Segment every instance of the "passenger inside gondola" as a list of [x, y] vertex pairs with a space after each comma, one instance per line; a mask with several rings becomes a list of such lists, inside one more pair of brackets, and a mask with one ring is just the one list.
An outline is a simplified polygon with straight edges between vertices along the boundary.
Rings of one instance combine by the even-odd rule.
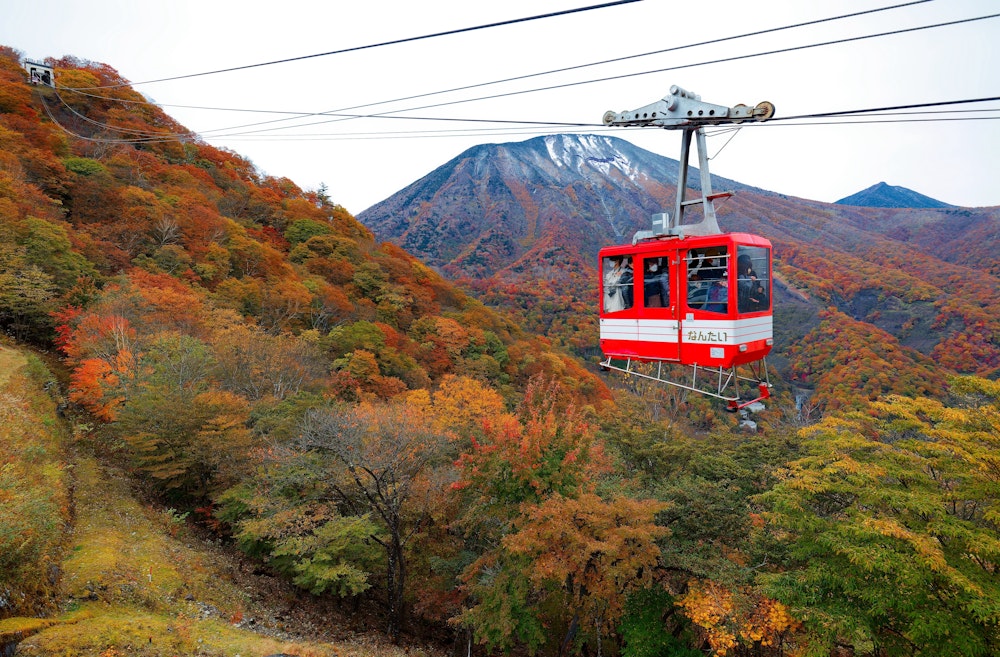
[[634, 293], [635, 277], [632, 265], [632, 258], [625, 256], [623, 260], [621, 277], [619, 285], [621, 290], [625, 309], [631, 308], [634, 304]]
[[[713, 282], [723, 277], [728, 269], [728, 255], [724, 246], [700, 249], [693, 249], [688, 252], [686, 261], [688, 274], [688, 306], [697, 309], [705, 309], [709, 301], [709, 294], [713, 287]], [[715, 295], [719, 294], [717, 289]]]
[[723, 271], [722, 277], [712, 281], [707, 294], [707, 302], [703, 309], [710, 312], [727, 313], [728, 285], [728, 275]]
[[[748, 253], [740, 253], [737, 262], [737, 278], [738, 308], [739, 312], [753, 312], [768, 309], [767, 292], [766, 288], [754, 269], [751, 257]], [[740, 246], [740, 251], [749, 250]]]
[[739, 312], [746, 313], [765, 311], [771, 309], [771, 301], [768, 297], [768, 292], [770, 288], [770, 254], [766, 248], [741, 244], [737, 247], [736, 270], [736, 307]]
[[644, 288], [645, 308], [656, 308], [669, 307], [669, 286], [668, 269], [664, 258], [649, 258], [644, 261], [643, 283]]
[[604, 259], [603, 267], [604, 275], [603, 281], [604, 295], [603, 300], [605, 313], [621, 311], [633, 307], [633, 292], [634, 278], [631, 265], [631, 258], [626, 256], [612, 256]]

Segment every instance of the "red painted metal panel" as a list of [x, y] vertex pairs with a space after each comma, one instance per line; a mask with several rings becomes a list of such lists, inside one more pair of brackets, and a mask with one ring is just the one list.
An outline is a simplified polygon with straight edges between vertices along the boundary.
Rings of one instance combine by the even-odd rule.
[[[743, 232], [707, 236], [664, 237], [642, 241], [635, 245], [617, 245], [601, 249], [599, 256], [600, 287], [601, 347], [604, 356], [665, 361], [726, 368], [756, 361], [766, 356], [771, 349], [772, 283], [769, 240]], [[739, 246], [767, 249], [767, 293], [768, 305], [766, 309], [740, 313], [737, 304], [739, 275], [736, 259]], [[657, 262], [669, 264], [669, 294], [651, 295], [646, 283], [652, 276], [650, 264]], [[710, 280], [699, 280], [690, 256], [692, 252], [721, 254]], [[622, 262], [631, 262], [631, 272], [619, 277], [606, 277], [608, 267], [627, 269]], [[676, 322], [677, 341], [667, 341], [673, 325], [666, 322]], [[609, 300], [612, 287], [619, 289], [618, 305]], [[714, 303], [707, 297], [714, 292]], [[703, 290], [706, 295], [704, 299], [698, 296]], [[623, 285], [620, 280], [632, 281]]]

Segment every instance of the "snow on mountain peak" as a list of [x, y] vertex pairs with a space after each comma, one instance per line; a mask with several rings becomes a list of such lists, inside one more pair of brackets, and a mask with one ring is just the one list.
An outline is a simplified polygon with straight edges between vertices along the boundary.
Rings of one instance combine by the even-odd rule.
[[635, 182], [644, 175], [633, 164], [627, 156], [617, 149], [610, 139], [593, 135], [555, 135], [544, 138], [549, 157], [556, 166], [574, 170], [582, 175], [586, 175], [585, 168], [592, 169], [606, 176], [613, 169], [617, 169], [628, 178]]

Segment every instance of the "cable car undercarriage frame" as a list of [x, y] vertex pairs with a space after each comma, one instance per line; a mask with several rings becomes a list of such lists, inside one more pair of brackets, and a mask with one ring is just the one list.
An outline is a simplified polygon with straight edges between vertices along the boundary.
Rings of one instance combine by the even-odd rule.
[[[769, 397], [771, 388], [765, 358], [747, 364], [750, 376], [739, 375], [738, 366], [727, 368], [693, 365], [684, 365], [673, 361], [607, 357], [600, 365], [601, 369], [618, 371], [630, 376], [636, 376], [719, 399], [727, 402], [726, 410], [732, 412], [761, 410], [761, 402]], [[664, 364], [670, 368], [688, 368], [690, 372], [690, 381], [683, 383], [664, 376]], [[741, 394], [741, 382], [747, 383], [749, 390], [756, 389], [749, 398]], [[644, 365], [654, 366], [655, 371], [646, 372]], [[624, 361], [623, 365], [616, 364], [616, 361]], [[705, 376], [699, 380], [700, 373]]]

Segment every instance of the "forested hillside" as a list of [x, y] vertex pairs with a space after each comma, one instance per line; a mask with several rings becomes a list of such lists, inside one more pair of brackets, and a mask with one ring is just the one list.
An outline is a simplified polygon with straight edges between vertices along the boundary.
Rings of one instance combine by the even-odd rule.
[[[384, 243], [324, 193], [261, 174], [245, 157], [206, 145], [130, 88], [110, 66], [67, 58], [53, 62], [61, 89], [28, 86], [16, 52], [0, 48], [0, 324], [8, 335], [0, 361], [0, 652], [14, 641], [29, 655], [394, 655], [395, 649], [323, 641], [372, 628], [409, 650], [468, 654], [617, 655], [991, 655], [1000, 648], [997, 440], [1000, 430], [1000, 388], [987, 378], [956, 378], [927, 356], [944, 342], [909, 347], [895, 334], [870, 345], [872, 307], [842, 312], [872, 288], [923, 321], [948, 323], [954, 370], [985, 373], [996, 367], [996, 333], [989, 279], [975, 276], [960, 258], [927, 274], [915, 271], [917, 250], [883, 253], [876, 288], [859, 284], [870, 256], [842, 260], [860, 273], [817, 276], [821, 257], [845, 258], [817, 228], [828, 209], [815, 207], [797, 230], [817, 230], [814, 248], [775, 233], [788, 296], [829, 306], [803, 324], [817, 336], [788, 356], [791, 370], [829, 383], [825, 418], [797, 412], [786, 397], [751, 434], [708, 404], [628, 379], [611, 386], [555, 342], [582, 333], [586, 307], [551, 319], [555, 341], [536, 335], [530, 295], [514, 315], [488, 308], [393, 243]], [[580, 276], [579, 250], [537, 233], [538, 264], [513, 263], [502, 273], [511, 284], [542, 266]], [[286, 586], [262, 601], [228, 563], [234, 549]], [[320, 622], [295, 626], [271, 610], [305, 605], [323, 612]], [[846, 231], [837, 238], [876, 250], [867, 233]], [[738, 220], [753, 229], [765, 214], [745, 206]]]

